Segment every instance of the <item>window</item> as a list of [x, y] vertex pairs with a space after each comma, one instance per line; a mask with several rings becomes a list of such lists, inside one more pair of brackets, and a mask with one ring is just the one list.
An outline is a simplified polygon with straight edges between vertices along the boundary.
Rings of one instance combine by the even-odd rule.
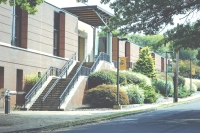
[[13, 33], [12, 38], [12, 45], [15, 46], [20, 47], [21, 41], [20, 37], [21, 39], [21, 19], [22, 11], [20, 7], [19, 6], [15, 6], [13, 9], [13, 20], [14, 18], [13, 23], [14, 21], [13, 26], [13, 31], [12, 35]]
[[53, 53], [55, 56], [59, 56], [59, 18], [60, 20], [59, 13], [58, 12], [54, 12], [54, 35], [53, 40], [54, 38], [53, 47]]
[[4, 88], [4, 67], [0, 67], [0, 89], [3, 88]]

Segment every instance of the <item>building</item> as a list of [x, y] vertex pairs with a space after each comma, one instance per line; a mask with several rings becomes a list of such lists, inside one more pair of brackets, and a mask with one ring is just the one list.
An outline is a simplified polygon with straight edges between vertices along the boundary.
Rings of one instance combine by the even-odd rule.
[[[51, 66], [56, 68], [61, 69], [63, 66], [74, 53], [76, 53], [76, 60], [81, 62], [88, 55], [90, 55], [87, 60], [90, 61], [94, 61], [95, 53], [96, 26], [99, 26], [99, 24], [103, 24], [101, 20], [97, 19], [98, 24], [95, 22], [95, 26], [90, 25], [90, 20], [86, 23], [79, 21], [79, 16], [75, 13], [73, 14], [67, 11], [67, 9], [61, 9], [54, 6], [46, 2], [38, 6], [38, 12], [34, 15], [30, 15], [25, 11], [21, 10], [18, 6], [12, 7], [8, 4], [0, 4], [0, 54], [1, 52], [0, 61], [0, 88], [4, 88], [8, 89], [12, 91], [25, 91], [24, 76], [35, 73], [43, 73]], [[22, 104], [21, 96], [11, 95], [11, 105]], [[102, 13], [107, 14], [103, 12], [97, 6], [93, 6], [91, 10], [94, 8]], [[88, 9], [82, 8], [82, 12]]]
[[[4, 88], [13, 91], [20, 92], [25, 91], [27, 95], [29, 89], [25, 86], [24, 77], [31, 74], [46, 74], [47, 70], [52, 69], [52, 75], [57, 76], [62, 69], [71, 58], [73, 56], [73, 59], [77, 62], [87, 61], [88, 62], [94, 62], [96, 57], [100, 52], [104, 52], [110, 55], [109, 60], [117, 60], [117, 47], [118, 40], [116, 37], [112, 37], [111, 33], [107, 32], [107, 37], [103, 40], [97, 36], [97, 26], [104, 26], [108, 24], [108, 19], [113, 15], [97, 6], [68, 7], [60, 9], [46, 2], [38, 6], [38, 12], [33, 16], [22, 10], [17, 6], [12, 8], [10, 5], [0, 4], [0, 54], [1, 52], [0, 61], [0, 89]], [[119, 41], [120, 51], [119, 55], [122, 57], [127, 57], [127, 61], [133, 63], [138, 59], [140, 47], [127, 41]], [[11, 95], [11, 105], [24, 105], [24, 95]], [[154, 54], [156, 69], [164, 71], [164, 58]]]

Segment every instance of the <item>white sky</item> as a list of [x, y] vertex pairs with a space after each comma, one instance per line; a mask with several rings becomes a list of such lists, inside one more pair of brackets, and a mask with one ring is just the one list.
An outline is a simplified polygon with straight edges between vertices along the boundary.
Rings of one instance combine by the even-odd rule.
[[[103, 5], [105, 4], [100, 4], [100, 0], [88, 0], [88, 3], [85, 4], [81, 3], [77, 3], [76, 0], [44, 0], [47, 2], [60, 8], [67, 7], [83, 6], [90, 5], [97, 5], [107, 11], [113, 14], [114, 14], [113, 10], [109, 8], [109, 4]], [[179, 15], [174, 17], [174, 24], [173, 26], [169, 25], [162, 31], [160, 32], [162, 33], [166, 31], [168, 30], [166, 29], [170, 29], [176, 26], [178, 24], [176, 23], [183, 24], [181, 23], [193, 22], [197, 20], [200, 15], [200, 13], [196, 13], [198, 14], [190, 14], [190, 16], [184, 19], [181, 19], [186, 15]], [[113, 1], [115, 0], [110, 0]]]
[[88, 3], [85, 4], [81, 3], [77, 3], [76, 0], [44, 0], [47, 2], [60, 8], [67, 7], [83, 6], [86, 6], [86, 4], [89, 5], [97, 5], [107, 11], [113, 14], [113, 11], [109, 8], [109, 4], [103, 5], [105, 4], [100, 4], [100, 0], [89, 0]]

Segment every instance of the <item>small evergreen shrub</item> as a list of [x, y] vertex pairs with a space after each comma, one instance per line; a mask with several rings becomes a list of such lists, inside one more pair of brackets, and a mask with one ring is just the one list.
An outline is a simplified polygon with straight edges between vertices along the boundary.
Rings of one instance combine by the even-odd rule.
[[[86, 91], [85, 98], [85, 102], [93, 107], [105, 108], [109, 108], [113, 107], [114, 104], [115, 106], [117, 99], [117, 87], [112, 85], [107, 85], [103, 84], [91, 89]], [[129, 104], [129, 100], [127, 95], [126, 92], [120, 89], [119, 90], [119, 102], [121, 105], [125, 105]]]
[[149, 77], [150, 78], [154, 78], [156, 75], [155, 70], [154, 59], [151, 55], [150, 49], [147, 45], [146, 47], [142, 48], [139, 54], [139, 58], [136, 62], [134, 68], [131, 70], [135, 72], [141, 73]]
[[144, 90], [141, 89], [141, 87], [140, 89], [138, 85], [130, 85], [126, 91], [129, 98], [129, 103], [132, 104], [143, 104], [144, 102]]
[[144, 97], [145, 95], [144, 103], [152, 103], [156, 102], [156, 101], [158, 98], [158, 94], [156, 92], [154, 87], [152, 86], [146, 85], [143, 83], [138, 86], [141, 87], [144, 91]]
[[99, 85], [104, 84], [110, 84], [112, 85], [116, 84], [116, 76], [115, 76], [113, 71], [104, 70], [102, 71], [95, 72], [89, 75], [88, 80], [88, 89], [93, 88]]

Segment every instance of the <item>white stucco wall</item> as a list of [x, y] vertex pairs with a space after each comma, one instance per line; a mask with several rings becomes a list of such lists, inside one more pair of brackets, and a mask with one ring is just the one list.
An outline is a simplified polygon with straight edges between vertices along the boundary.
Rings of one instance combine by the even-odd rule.
[[[84, 37], [85, 39], [85, 58], [89, 53], [90, 57], [90, 61], [94, 61], [92, 60], [94, 56], [93, 55], [93, 30], [92, 26], [89, 25], [80, 21], [78, 21], [79, 36]], [[85, 33], [84, 35], [82, 34]]]

